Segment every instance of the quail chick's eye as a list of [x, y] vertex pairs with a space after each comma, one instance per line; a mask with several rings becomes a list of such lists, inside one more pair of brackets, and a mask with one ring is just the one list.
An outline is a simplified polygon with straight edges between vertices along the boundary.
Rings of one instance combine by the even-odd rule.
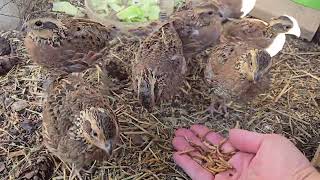
[[287, 25], [285, 25], [284, 28], [286, 30], [290, 29], [291, 27]]
[[39, 27], [43, 25], [44, 24], [40, 21], [36, 21], [35, 24], [35, 25]]
[[208, 14], [209, 15], [213, 15], [215, 13], [213, 11], [209, 11]]
[[97, 137], [99, 135], [97, 133], [93, 131], [92, 133], [93, 137]]

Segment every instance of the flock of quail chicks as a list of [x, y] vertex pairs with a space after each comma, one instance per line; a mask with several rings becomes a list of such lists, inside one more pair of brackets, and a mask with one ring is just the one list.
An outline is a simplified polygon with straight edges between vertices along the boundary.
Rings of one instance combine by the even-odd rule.
[[[54, 79], [47, 89], [47, 97], [44, 105], [43, 118], [43, 133], [44, 143], [48, 150], [64, 162], [73, 165], [73, 174], [81, 178], [80, 171], [95, 160], [107, 160], [118, 141], [120, 130], [117, 118], [109, 104], [106, 94], [108, 83], [101, 88], [95, 88], [88, 84], [77, 74], [100, 63], [111, 47], [117, 44], [122, 37], [131, 38], [139, 41], [139, 48], [128, 67], [126, 72], [131, 79], [135, 93], [143, 106], [150, 110], [161, 103], [170, 100], [178, 93], [187, 75], [189, 60], [206, 49], [209, 53], [204, 72], [204, 77], [209, 87], [213, 89], [213, 104], [208, 110], [219, 112], [223, 111], [227, 113], [224, 103], [237, 100], [253, 89], [268, 81], [268, 73], [272, 64], [272, 59], [284, 46], [287, 33], [300, 37], [300, 31], [297, 21], [292, 17], [286, 15], [271, 19], [268, 23], [245, 16], [253, 9], [256, 0], [217, 0], [215, 1], [195, 1], [187, 2], [185, 6], [166, 19], [149, 25], [156, 26], [148, 35], [139, 36], [122, 32], [114, 25], [106, 26], [88, 19], [68, 18], [61, 19], [45, 18], [32, 19], [26, 23], [24, 28], [27, 32], [25, 39], [25, 45], [32, 60], [39, 65], [47, 69]], [[214, 106], [217, 102], [221, 102], [219, 107]], [[111, 73], [107, 69], [105, 73]]]

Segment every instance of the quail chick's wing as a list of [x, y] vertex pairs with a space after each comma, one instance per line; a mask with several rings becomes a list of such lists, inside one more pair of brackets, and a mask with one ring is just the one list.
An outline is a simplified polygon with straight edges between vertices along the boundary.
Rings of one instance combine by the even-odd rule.
[[173, 24], [179, 35], [182, 41], [185, 56], [188, 57], [196, 54], [209, 47], [214, 45], [218, 43], [222, 29], [222, 23], [224, 19], [220, 13], [219, 9], [213, 3], [209, 2], [205, 2], [193, 7], [192, 5], [187, 9], [177, 12], [170, 18], [173, 22]]
[[186, 73], [186, 62], [183, 53], [182, 43], [176, 31], [171, 23], [168, 23], [160, 28], [157, 32], [153, 33], [144, 40], [140, 46], [136, 59], [133, 63], [132, 74], [134, 88], [137, 93], [139, 99], [144, 106], [149, 108], [153, 106], [157, 103], [171, 98], [176, 95], [184, 80]]
[[[250, 97], [245, 94], [251, 92], [259, 92], [261, 91], [256, 91], [250, 89], [254, 88], [258, 88], [257, 85], [263, 86], [263, 83], [268, 83], [269, 81], [265, 78], [271, 78], [267, 76], [269, 71], [272, 64], [271, 57], [265, 50], [253, 48], [244, 43], [224, 43], [215, 47], [212, 51], [208, 60], [205, 71], [205, 78], [208, 83], [212, 87], [214, 95], [229, 100], [241, 100], [243, 96]], [[255, 95], [250, 94], [251, 98]]]
[[43, 117], [43, 136], [44, 142], [49, 151], [66, 163], [74, 164], [78, 170], [88, 165], [95, 160], [101, 160], [108, 157], [119, 135], [119, 129], [117, 120], [107, 100], [99, 91], [86, 83], [80, 78], [70, 76], [63, 78], [58, 78], [49, 86], [47, 98], [44, 108]]
[[99, 52], [106, 48], [107, 50], [109, 45], [116, 37], [118, 31], [112, 26], [106, 27], [96, 22], [84, 19], [67, 19], [57, 20], [50, 18], [40, 18], [38, 19], [31, 20], [24, 25], [26, 26], [28, 33], [25, 39], [25, 45], [33, 61], [40, 65], [49, 69], [70, 73], [71, 72], [79, 72], [85, 70], [97, 60], [101, 55]]

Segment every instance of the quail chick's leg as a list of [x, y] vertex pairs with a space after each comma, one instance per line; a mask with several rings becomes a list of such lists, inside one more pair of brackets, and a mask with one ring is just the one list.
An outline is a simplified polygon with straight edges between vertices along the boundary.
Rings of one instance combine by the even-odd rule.
[[80, 170], [78, 168], [77, 169], [73, 163], [72, 167], [71, 174], [70, 172], [69, 180], [73, 180], [75, 177], [76, 176], [77, 176], [79, 180], [83, 180], [82, 175], [81, 177]]
[[216, 114], [223, 115], [226, 119], [229, 115], [228, 108], [228, 106], [225, 99], [223, 99], [213, 98], [213, 99], [210, 105], [207, 110], [212, 114], [212, 115], [216, 113]]

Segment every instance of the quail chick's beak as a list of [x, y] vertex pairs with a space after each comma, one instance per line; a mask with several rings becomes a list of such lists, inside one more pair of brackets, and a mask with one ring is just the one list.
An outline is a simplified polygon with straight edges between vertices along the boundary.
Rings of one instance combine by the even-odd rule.
[[261, 78], [261, 74], [260, 73], [256, 73], [254, 74], [253, 83], [255, 84], [260, 81]]
[[111, 156], [113, 149], [113, 141], [111, 140], [107, 140], [107, 142], [104, 146], [103, 150], [110, 156]]
[[138, 96], [140, 102], [145, 108], [150, 109], [154, 106], [155, 102], [154, 95], [154, 88], [147, 82], [148, 81], [142, 80], [139, 85], [139, 89]]
[[24, 23], [21, 28], [22, 33], [23, 32], [27, 32], [28, 31], [28, 27], [27, 23]]

